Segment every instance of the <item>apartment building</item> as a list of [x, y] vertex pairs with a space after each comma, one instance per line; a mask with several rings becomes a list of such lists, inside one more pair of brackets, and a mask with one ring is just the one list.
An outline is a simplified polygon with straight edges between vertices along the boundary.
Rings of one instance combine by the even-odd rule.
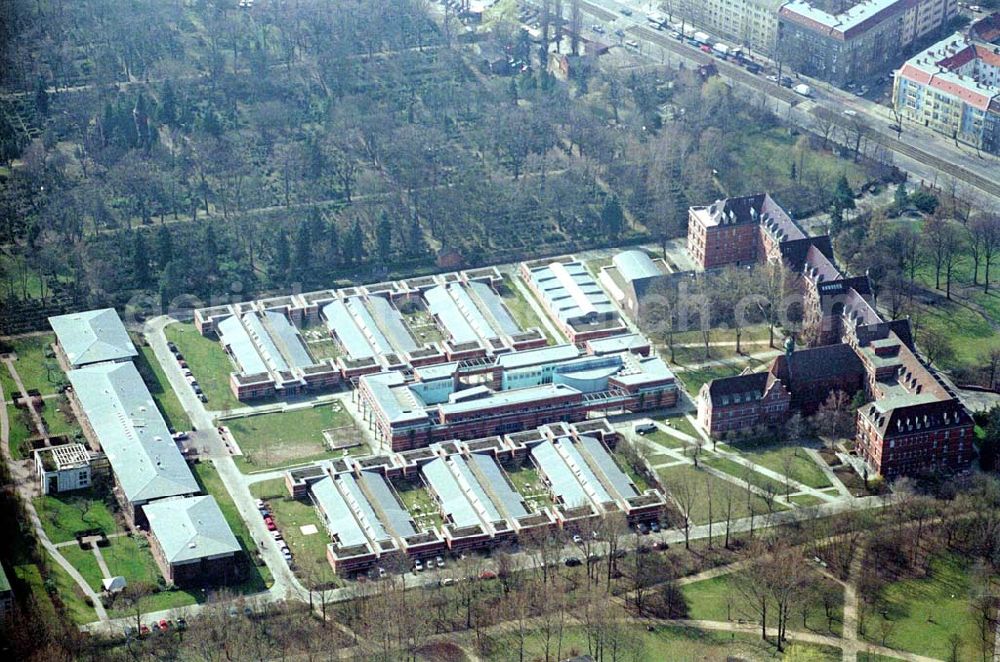
[[853, 82], [860, 83], [875, 79], [891, 70], [919, 41], [945, 26], [957, 14], [957, 0], [866, 0], [844, 3], [815, 0], [792, 0], [783, 4], [778, 11], [778, 25], [775, 56], [794, 70], [841, 86]]
[[777, 36], [778, 24], [778, 11], [786, 0], [682, 0], [674, 3], [672, 14], [676, 23], [684, 21], [730, 40], [754, 52], [761, 53], [769, 56], [773, 54]]
[[926, 49], [907, 61], [896, 74], [892, 100], [897, 113], [905, 119], [932, 129], [949, 137], [994, 154], [1000, 153], [1000, 47], [961, 33], [956, 33]]

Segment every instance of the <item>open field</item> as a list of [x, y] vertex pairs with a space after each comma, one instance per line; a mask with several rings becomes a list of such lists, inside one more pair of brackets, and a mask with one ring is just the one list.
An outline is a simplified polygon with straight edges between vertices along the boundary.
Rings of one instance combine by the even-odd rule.
[[[265, 500], [272, 512], [276, 524], [291, 551], [296, 573], [305, 584], [311, 587], [342, 583], [327, 561], [326, 552], [330, 537], [320, 515], [311, 502], [297, 500], [289, 497], [283, 479], [276, 479], [251, 485], [251, 492], [254, 496]], [[304, 535], [299, 528], [306, 525], [315, 525], [317, 532], [310, 535]]]
[[192, 323], [176, 323], [166, 326], [164, 330], [167, 340], [175, 343], [187, 362], [208, 400], [206, 406], [212, 409], [221, 410], [240, 407], [241, 403], [235, 397], [229, 387], [229, 375], [235, 368], [219, 342], [201, 336]]
[[16, 384], [7, 367], [6, 363], [0, 363], [0, 386], [3, 390], [3, 397], [4, 401], [12, 401], [18, 390]]
[[678, 449], [683, 449], [686, 443], [682, 440], [666, 433], [661, 430], [656, 430], [656, 431], [642, 435], [643, 438], [665, 447], [665, 448]]
[[692, 423], [683, 415], [676, 415], [664, 419], [665, 423], [676, 430], [697, 439], [700, 435]]
[[503, 286], [500, 292], [502, 300], [516, 322], [523, 329], [538, 328], [545, 336], [549, 344], [555, 344], [558, 340], [553, 338], [534, 310], [518, 288], [514, 285], [510, 276], [504, 276]]
[[[331, 451], [327, 449], [322, 431], [327, 429], [347, 428], [344, 433], [359, 435], [354, 429], [354, 420], [338, 401], [331, 404], [283, 412], [263, 414], [221, 421], [232, 433], [243, 453], [242, 458], [235, 458], [242, 471], [288, 466], [341, 455], [342, 451]], [[367, 447], [363, 445], [350, 449], [352, 453], [364, 452]]]
[[34, 430], [29, 421], [28, 415], [25, 410], [15, 408], [13, 404], [8, 404], [6, 407], [9, 426], [9, 442], [12, 456], [16, 460], [27, 458], [30, 454], [30, 446], [26, 441], [34, 435]]
[[[687, 602], [690, 619], [725, 621], [747, 620], [759, 622], [759, 613], [755, 611], [746, 596], [741, 592], [739, 583], [742, 579], [734, 573], [685, 585], [682, 590]], [[815, 579], [816, 589], [807, 594], [807, 609], [804, 615], [797, 609], [793, 628], [806, 629], [825, 635], [840, 636], [842, 632], [843, 610], [843, 590], [841, 586], [817, 575]], [[777, 626], [777, 617], [772, 613], [768, 614], [768, 625]], [[828, 619], [826, 606], [830, 607]]]
[[92, 529], [96, 529], [108, 534], [119, 529], [114, 514], [118, 509], [109, 491], [100, 487], [94, 487], [87, 490], [81, 490], [66, 494], [39, 496], [33, 500], [37, 512], [48, 537], [55, 543], [73, 540], [76, 533]]
[[706, 457], [702, 461], [705, 465], [726, 473], [742, 481], [746, 481], [751, 485], [775, 495], [782, 495], [786, 489], [784, 483], [776, 481], [745, 466], [725, 457], [716, 456], [714, 457]]
[[334, 339], [308, 341], [308, 350], [312, 357], [318, 361], [329, 358], [335, 359], [344, 354], [341, 347]]
[[[752, 507], [754, 514], [759, 516], [768, 514], [768, 508], [764, 498], [748, 493], [744, 488], [688, 465], [680, 465], [658, 471], [666, 489], [672, 490], [683, 481], [690, 481], [693, 496], [689, 516], [694, 524], [706, 524], [709, 520], [709, 511], [708, 488], [710, 484], [712, 495], [712, 520], [717, 522], [725, 520], [726, 502], [731, 499], [733, 519], [750, 516]], [[775, 512], [786, 509], [776, 502], [772, 507]], [[720, 526], [719, 534], [724, 533]]]
[[[65, 375], [59, 367], [57, 359], [46, 355], [52, 353], [51, 346], [55, 339], [54, 333], [46, 333], [38, 335], [12, 340], [13, 349], [17, 356], [17, 360], [12, 363], [25, 388], [29, 391], [35, 389], [44, 395], [58, 392], [58, 387], [65, 382]], [[13, 390], [13, 380], [5, 376], [4, 381], [4, 391]], [[13, 399], [8, 393], [7, 398]]]
[[[38, 587], [42, 594], [46, 592], [44, 585], [49, 582], [54, 585], [55, 590], [69, 617], [73, 622], [79, 624], [97, 621], [96, 611], [86, 604], [83, 593], [71, 576], [50, 557], [47, 564], [48, 579]], [[37, 572], [36, 566], [21, 566], [30, 569], [29, 573]], [[40, 593], [33, 592], [36, 596]]]
[[139, 346], [139, 354], [135, 361], [136, 366], [166, 422], [171, 431], [185, 431], [191, 429], [191, 423], [189, 418], [167, 378], [152, 349], [148, 346]]
[[[751, 660], [779, 660], [784, 657], [774, 646], [751, 635], [714, 632], [686, 628], [654, 626], [651, 632], [639, 624], [630, 624], [621, 638], [623, 660], [724, 660], [728, 659]], [[590, 650], [585, 631], [578, 627], [567, 627], [560, 638], [557, 631], [549, 642], [549, 659], [568, 659], [574, 656], [588, 654]], [[488, 659], [503, 661], [520, 660], [520, 646], [516, 634], [493, 639]], [[827, 647], [792, 644], [799, 651], [811, 662], [834, 662], [842, 659], [840, 650]], [[531, 632], [525, 639], [525, 660], [545, 660], [545, 641], [542, 634]], [[605, 659], [611, 659], [606, 653]]]
[[931, 560], [929, 576], [923, 578], [903, 580], [889, 584], [875, 602], [875, 608], [869, 607], [864, 608], [865, 633], [864, 639], [880, 644], [885, 633], [885, 646], [947, 660], [951, 654], [950, 638], [956, 634], [962, 642], [958, 659], [976, 659], [979, 655], [977, 644], [979, 640], [970, 607], [971, 569], [965, 561], [954, 555], [942, 555]]
[[751, 461], [774, 471], [788, 476], [793, 480], [814, 488], [830, 488], [831, 483], [823, 471], [801, 447], [787, 444], [774, 444], [760, 445], [744, 444], [740, 442], [731, 442], [728, 447], [738, 452]]
[[691, 396], [695, 397], [703, 384], [707, 383], [713, 379], [732, 376], [740, 374], [748, 367], [755, 371], [770, 362], [746, 357], [727, 359], [722, 364], [714, 364], [698, 368], [676, 372], [676, 376], [680, 379]]
[[82, 434], [82, 428], [73, 413], [68, 402], [64, 396], [53, 400], [46, 400], [41, 412], [45, 425], [50, 437], [57, 436], [64, 436], [72, 438]]

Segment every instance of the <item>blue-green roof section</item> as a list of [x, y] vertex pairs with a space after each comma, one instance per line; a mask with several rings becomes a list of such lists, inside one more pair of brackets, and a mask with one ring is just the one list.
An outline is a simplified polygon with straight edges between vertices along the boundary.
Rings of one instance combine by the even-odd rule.
[[213, 496], [202, 495], [184, 498], [165, 499], [146, 505], [144, 511], [148, 519], [151, 532], [156, 539], [168, 564], [183, 564], [201, 559], [232, 555], [242, 550]]
[[136, 357], [138, 353], [129, 336], [116, 310], [112, 308], [107, 308], [51, 317], [48, 320], [57, 337], [59, 343], [71, 366], [75, 368], [95, 363], [128, 360]]
[[617, 254], [612, 258], [612, 262], [621, 277], [628, 282], [661, 276], [662, 272], [648, 254], [640, 250], [628, 250]]

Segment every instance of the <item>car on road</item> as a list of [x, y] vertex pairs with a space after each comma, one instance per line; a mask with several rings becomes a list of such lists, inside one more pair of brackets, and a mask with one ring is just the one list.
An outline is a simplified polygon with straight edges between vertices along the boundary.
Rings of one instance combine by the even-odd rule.
[[629, 48], [636, 49], [640, 48], [639, 47], [639, 43], [633, 40], [629, 40], [625, 42], [625, 46]]
[[843, 109], [843, 114], [847, 116], [853, 117], [857, 115], [856, 111], [852, 109]]
[[600, 25], [596, 24], [591, 27], [593, 32], [599, 34], [603, 34], [607, 31]]
[[745, 70], [750, 73], [755, 75], [760, 73], [762, 71], [762, 67], [756, 63], [750, 62], [745, 65]]
[[777, 83], [778, 79], [777, 75], [773, 74], [769, 74], [766, 78], [768, 81]]
[[581, 559], [577, 557], [567, 557], [564, 562], [567, 567], [574, 567], [582, 565]]
[[701, 44], [698, 49], [705, 53], [710, 54], [712, 53], [712, 48], [710, 45], [706, 44]]
[[793, 84], [793, 80], [787, 76], [782, 76], [780, 81], [781, 87], [791, 88]]
[[619, 10], [620, 13], [626, 16], [631, 16], [632, 14], [632, 10], [626, 7], [621, 7]]
[[619, 28], [614, 31], [614, 34], [619, 37], [623, 38], [625, 35], [625, 31]]
[[897, 132], [901, 132], [902, 130], [901, 126], [897, 124], [889, 124], [888, 127], [891, 130]]

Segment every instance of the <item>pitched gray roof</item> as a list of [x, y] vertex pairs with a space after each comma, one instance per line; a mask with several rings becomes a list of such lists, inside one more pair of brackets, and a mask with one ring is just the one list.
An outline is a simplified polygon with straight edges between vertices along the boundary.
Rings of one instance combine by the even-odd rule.
[[129, 362], [98, 364], [70, 371], [67, 375], [85, 415], [94, 431], [128, 500], [140, 503], [166, 497], [196, 494], [200, 489], [175, 443], [149, 392], [134, 365]]
[[145, 506], [144, 511], [149, 521], [151, 531], [157, 540], [167, 561], [172, 564], [183, 563], [203, 558], [238, 553], [241, 548], [213, 496], [195, 496], [161, 500]]
[[77, 367], [93, 363], [126, 359], [137, 356], [137, 352], [117, 312], [112, 308], [108, 308], [50, 317], [48, 320], [58, 339], [59, 343], [72, 366]]

